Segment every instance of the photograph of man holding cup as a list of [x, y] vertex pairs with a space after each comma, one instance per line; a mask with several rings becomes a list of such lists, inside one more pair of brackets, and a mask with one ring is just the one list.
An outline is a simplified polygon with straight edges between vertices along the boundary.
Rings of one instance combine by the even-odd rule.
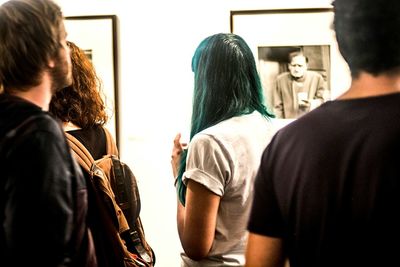
[[289, 54], [288, 67], [289, 71], [281, 74], [277, 77], [273, 94], [273, 105], [274, 113], [277, 118], [290, 119], [298, 118], [313, 109], [317, 107], [326, 101], [326, 97], [327, 86], [326, 82], [320, 73], [308, 70], [308, 59], [300, 50]]

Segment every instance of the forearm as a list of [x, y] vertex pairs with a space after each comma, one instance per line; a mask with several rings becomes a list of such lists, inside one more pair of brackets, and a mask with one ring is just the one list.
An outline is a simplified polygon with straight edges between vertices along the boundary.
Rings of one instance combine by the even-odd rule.
[[273, 111], [276, 117], [278, 118], [282, 118], [284, 117], [283, 106], [283, 100], [281, 95], [279, 91], [281, 90], [277, 88], [276, 87], [273, 97]]
[[278, 118], [284, 118], [283, 106], [283, 102], [281, 101], [280, 100], [277, 104], [276, 102], [273, 108], [274, 115]]
[[178, 232], [181, 243], [182, 243], [183, 239], [184, 228], [185, 216], [185, 208], [180, 202], [178, 197], [177, 202], [177, 224]]
[[184, 207], [178, 200], [177, 207], [177, 222], [179, 235], [182, 246], [187, 256], [192, 259], [197, 261], [206, 257], [210, 250], [214, 239], [216, 220], [220, 197], [212, 193], [202, 185], [192, 181], [189, 181], [186, 193], [186, 203]]
[[319, 101], [321, 103], [325, 102], [324, 96], [325, 96], [324, 94], [325, 90], [323, 89], [319, 89], [314, 96], [313, 100], [315, 101]]

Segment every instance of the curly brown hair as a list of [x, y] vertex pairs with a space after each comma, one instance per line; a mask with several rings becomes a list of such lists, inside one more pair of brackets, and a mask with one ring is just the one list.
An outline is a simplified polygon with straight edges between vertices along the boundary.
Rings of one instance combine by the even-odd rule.
[[72, 76], [73, 78], [72, 85], [57, 92], [53, 95], [49, 108], [49, 111], [63, 122], [70, 122], [82, 128], [87, 128], [96, 125], [104, 125], [108, 119], [105, 103], [102, 97], [101, 82], [91, 61], [84, 52], [84, 51], [71, 41], [66, 41], [70, 49], [70, 54], [72, 65]]

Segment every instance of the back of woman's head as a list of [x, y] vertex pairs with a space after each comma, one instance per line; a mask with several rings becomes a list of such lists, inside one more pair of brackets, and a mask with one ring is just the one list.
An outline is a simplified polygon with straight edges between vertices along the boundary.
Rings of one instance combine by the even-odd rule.
[[400, 66], [400, 18], [399, 14], [400, 6], [400, 1], [396, 0], [335, 0], [333, 3], [335, 10], [334, 26], [340, 51], [350, 68], [353, 77], [357, 77], [362, 70], [375, 75], [385, 72], [398, 71]]
[[240, 36], [229, 33], [220, 33], [208, 37], [201, 42], [194, 54], [192, 61], [192, 69], [195, 75], [194, 87], [192, 125], [191, 137], [198, 132], [219, 122], [232, 117], [250, 113], [256, 110], [266, 116], [270, 115], [267, 111], [264, 105], [263, 91], [253, 55], [251, 50], [247, 44]]
[[72, 66], [72, 74], [73, 78], [72, 85], [56, 92], [51, 101], [49, 109], [51, 113], [64, 122], [71, 122], [82, 128], [90, 127], [98, 124], [102, 125], [106, 123], [108, 119], [108, 117], [105, 104], [101, 94], [101, 83], [96, 73], [94, 66], [82, 49], [81, 49], [72, 42], [67, 42], [70, 49], [70, 54]]
[[[272, 117], [264, 105], [263, 91], [253, 55], [251, 50], [244, 40], [240, 36], [230, 33], [220, 33], [208, 37], [201, 42], [197, 48], [192, 59], [192, 69], [195, 75], [192, 118], [190, 140], [197, 133], [222, 121], [237, 116], [247, 114], [257, 111], [266, 117]], [[182, 176], [186, 166], [186, 162], [187, 150], [182, 154], [177, 183], [177, 189], [181, 203], [185, 203], [186, 186], [182, 182]]]

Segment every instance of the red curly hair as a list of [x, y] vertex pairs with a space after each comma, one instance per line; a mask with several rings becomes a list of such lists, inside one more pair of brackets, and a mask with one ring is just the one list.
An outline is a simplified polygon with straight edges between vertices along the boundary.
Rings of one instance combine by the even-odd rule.
[[106, 110], [106, 106], [101, 93], [101, 82], [91, 61], [84, 52], [84, 51], [71, 41], [66, 41], [70, 49], [70, 54], [72, 65], [72, 74], [73, 78], [72, 85], [56, 92], [53, 96], [48, 110], [63, 122], [71, 122], [81, 128], [87, 128], [96, 125], [103, 125], [107, 122], [108, 118]]

